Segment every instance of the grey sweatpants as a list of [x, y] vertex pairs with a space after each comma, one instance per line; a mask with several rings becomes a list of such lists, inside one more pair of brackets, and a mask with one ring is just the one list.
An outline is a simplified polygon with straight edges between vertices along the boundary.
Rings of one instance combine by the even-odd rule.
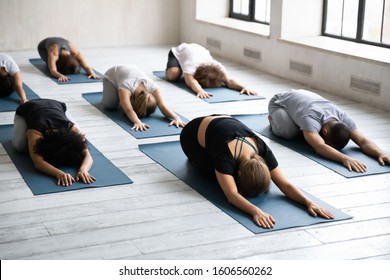
[[274, 102], [278, 100], [278, 96], [276, 93], [269, 102], [268, 109], [270, 118], [269, 119], [271, 129], [274, 134], [280, 137], [288, 139], [294, 139], [298, 134], [300, 129], [299, 128], [292, 119], [285, 109], [279, 105]]
[[119, 104], [119, 99], [118, 90], [113, 83], [111, 83], [108, 79], [104, 78], [103, 79], [103, 90], [102, 105], [107, 109], [116, 109]]

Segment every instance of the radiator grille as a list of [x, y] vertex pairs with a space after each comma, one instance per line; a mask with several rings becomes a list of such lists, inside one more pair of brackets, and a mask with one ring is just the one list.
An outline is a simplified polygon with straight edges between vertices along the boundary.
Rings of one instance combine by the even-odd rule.
[[255, 58], [253, 59], [261, 60], [261, 53], [260, 51], [247, 48], [244, 48], [244, 56], [250, 58]]
[[289, 64], [290, 70], [291, 70], [299, 72], [307, 75], [311, 75], [312, 73], [312, 65], [307, 64], [300, 62], [292, 60], [290, 60], [290, 66]]
[[350, 85], [351, 88], [373, 94], [378, 95], [380, 95], [381, 91], [381, 83], [360, 77], [356, 76], [351, 76]]

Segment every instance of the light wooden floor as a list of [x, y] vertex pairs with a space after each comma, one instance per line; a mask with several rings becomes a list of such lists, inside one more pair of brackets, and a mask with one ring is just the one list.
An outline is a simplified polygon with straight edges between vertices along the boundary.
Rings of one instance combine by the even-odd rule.
[[[135, 139], [106, 117], [81, 97], [82, 93], [102, 90], [101, 83], [70, 85], [58, 85], [44, 76], [27, 61], [37, 56], [37, 51], [31, 51], [10, 53], [21, 67], [25, 83], [43, 98], [52, 98], [67, 102], [69, 110], [91, 142], [133, 180], [135, 184], [34, 196], [0, 145], [0, 259], [299, 259], [390, 259], [390, 174], [370, 176], [354, 179], [347, 179], [294, 152], [266, 139], [276, 155], [286, 176], [299, 187], [353, 216], [352, 220], [284, 230], [256, 235], [251, 233], [159, 165], [154, 162], [138, 150], [138, 144], [178, 139], [178, 136], [140, 140]], [[232, 76], [265, 96], [267, 100], [239, 102], [210, 105], [157, 78], [167, 103], [172, 109], [188, 118], [214, 113], [226, 113], [233, 114], [266, 112], [268, 101], [275, 93], [292, 88], [303, 88], [304, 86], [221, 59]], [[111, 66], [122, 64], [138, 64], [151, 76], [153, 70], [164, 70], [169, 46], [82, 50], [88, 61], [95, 69], [103, 73]], [[320, 92], [339, 105], [357, 122], [359, 128], [384, 148], [390, 151], [390, 113]], [[13, 123], [13, 113], [0, 113], [0, 124]]]

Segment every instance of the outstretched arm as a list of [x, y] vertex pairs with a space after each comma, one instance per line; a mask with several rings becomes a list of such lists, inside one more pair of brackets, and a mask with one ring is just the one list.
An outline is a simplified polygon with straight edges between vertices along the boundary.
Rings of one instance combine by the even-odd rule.
[[86, 72], [88, 76], [88, 78], [99, 79], [101, 79], [101, 77], [95, 74], [93, 68], [88, 65], [84, 57], [80, 51], [71, 43], [69, 42], [68, 44], [71, 50], [71, 54], [78, 60], [81, 66]]
[[70, 186], [76, 180], [69, 173], [65, 173], [59, 169], [46, 162], [43, 157], [35, 152], [35, 147], [37, 140], [42, 137], [42, 133], [32, 129], [27, 130], [28, 147], [30, 156], [35, 168], [41, 172], [46, 174], [57, 178], [57, 184], [63, 186]]
[[16, 75], [13, 76], [14, 86], [16, 91], [20, 98], [20, 103], [22, 104], [28, 101], [24, 90], [23, 88], [23, 84], [22, 75], [20, 71], [14, 74]]
[[212, 96], [212, 94], [206, 92], [199, 83], [194, 77], [193, 75], [184, 73], [184, 77], [186, 85], [192, 89], [197, 95], [197, 97], [204, 99], [204, 98], [208, 98]]
[[48, 48], [48, 58], [47, 65], [52, 76], [53, 76], [59, 80], [57, 81], [59, 81], [63, 82], [71, 80], [68, 77], [59, 72], [58, 72], [56, 64], [57, 60], [58, 62], [59, 56], [58, 49], [56, 44], [54, 44]]
[[[83, 160], [75, 177], [76, 181], [77, 181], [81, 180], [82, 182], [87, 184], [92, 183], [97, 180], [94, 177], [89, 174], [89, 170], [90, 170], [93, 164], [93, 160], [91, 156], [88, 148], [85, 148], [83, 152]], [[76, 133], [81, 133], [81, 132], [77, 126], [72, 126], [72, 131]]]
[[236, 207], [242, 211], [252, 216], [253, 220], [255, 224], [264, 228], [272, 228], [275, 223], [274, 218], [269, 214], [263, 211], [259, 208], [251, 203], [239, 193], [234, 179], [232, 175], [223, 174], [217, 171], [216, 170], [216, 175], [218, 182], [224, 193], [228, 201]]
[[242, 85], [238, 82], [232, 79], [227, 78], [227, 80], [225, 82], [227, 87], [233, 89], [240, 91], [241, 94], [252, 95], [257, 95], [257, 93], [249, 89]]
[[390, 156], [385, 154], [374, 142], [363, 135], [360, 131], [356, 130], [353, 130], [351, 134], [351, 139], [360, 147], [363, 152], [369, 155], [373, 156], [377, 158], [380, 165], [390, 164]]
[[271, 176], [272, 180], [285, 195], [289, 198], [307, 207], [309, 213], [313, 216], [319, 215], [327, 219], [333, 219], [333, 214], [329, 211], [325, 209], [320, 207], [308, 198], [305, 195], [302, 191], [290, 183], [284, 176], [280, 168], [281, 167], [277, 167], [271, 171]]
[[157, 104], [157, 105], [165, 117], [166, 117], [172, 120], [170, 124], [168, 125], [174, 125], [177, 127], [183, 127], [186, 125], [185, 124], [181, 119], [180, 117], [176, 115], [173, 111], [169, 109], [165, 102], [159, 89], [157, 89], [152, 93], [156, 100]]
[[366, 171], [366, 166], [362, 163], [357, 160], [350, 157], [342, 153], [330, 146], [326, 144], [324, 140], [318, 133], [309, 131], [304, 131], [303, 133], [306, 140], [310, 146], [314, 149], [316, 153], [328, 159], [338, 162], [342, 163], [349, 171], [353, 171], [361, 173]]
[[130, 97], [132, 93], [131, 93], [127, 90], [120, 88], [118, 91], [120, 103], [121, 106], [126, 115], [133, 124], [133, 125], [132, 129], [138, 131], [138, 130], [143, 131], [147, 130], [149, 127], [149, 125], [142, 123], [138, 116], [134, 110], [130, 101]]

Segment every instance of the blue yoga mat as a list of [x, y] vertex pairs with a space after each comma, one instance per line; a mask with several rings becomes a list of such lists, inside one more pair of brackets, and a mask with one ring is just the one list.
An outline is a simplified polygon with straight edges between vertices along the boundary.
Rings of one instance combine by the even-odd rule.
[[[126, 176], [123, 172], [114, 165], [98, 150], [89, 142], [89, 149], [94, 162], [90, 172], [90, 174], [96, 178], [96, 182], [89, 184], [85, 184], [81, 182], [75, 182], [70, 186], [66, 187], [58, 186], [56, 178], [41, 173], [35, 169], [28, 153], [21, 153], [15, 150], [12, 145], [12, 133], [13, 125], [0, 125], [0, 141], [6, 151], [34, 195], [53, 193], [87, 188], [108, 187], [116, 185], [130, 184], [134, 182]], [[60, 169], [75, 176], [77, 169], [72, 167], [65, 167]]]
[[[10, 96], [0, 98], [0, 112], [13, 111], [15, 111], [20, 104], [20, 100], [19, 96], [15, 90]], [[23, 88], [26, 94], [27, 99], [30, 100], [35, 99], [39, 99], [40, 97], [30, 88], [25, 84], [23, 84]]]
[[[209, 103], [216, 103], [229, 102], [238, 101], [253, 100], [266, 99], [259, 95], [251, 95], [241, 94], [237, 91], [226, 87], [222, 87], [218, 88], [205, 88], [205, 91], [214, 95], [209, 98], [201, 99]], [[153, 71], [153, 74], [161, 79], [171, 83], [176, 86], [187, 91], [195, 96], [195, 94], [185, 83], [184, 79], [182, 78], [177, 81], [173, 82], [169, 81], [165, 78], [165, 71]]]
[[[138, 139], [155, 137], [176, 135], [180, 134], [182, 128], [174, 126], [169, 126], [170, 121], [164, 116], [158, 108], [157, 108], [155, 112], [149, 116], [141, 119], [141, 121], [151, 126], [147, 131], [138, 131], [132, 130], [133, 125], [132, 123], [125, 114], [122, 109], [118, 108], [117, 110], [109, 110], [105, 109], [101, 103], [102, 96], [102, 92], [96, 92], [94, 93], [90, 93], [82, 94], [82, 96], [94, 106], [110, 118], [126, 131], [133, 136]], [[179, 116], [184, 122], [188, 122], [188, 120], [179, 114]]]
[[340, 163], [329, 160], [316, 154], [310, 145], [305, 141], [303, 137], [292, 140], [284, 139], [273, 134], [270, 128], [268, 118], [268, 114], [254, 114], [250, 115], [234, 115], [235, 118], [246, 124], [249, 128], [274, 141], [299, 153], [334, 171], [335, 172], [347, 178], [351, 178], [355, 177], [386, 173], [390, 172], [390, 165], [383, 166], [379, 165], [377, 159], [364, 154], [356, 144], [351, 141], [341, 152], [351, 157], [356, 159], [365, 164], [367, 168], [365, 173], [350, 172], [349, 170]]
[[308, 197], [319, 205], [331, 211], [336, 218], [332, 220], [328, 220], [318, 217], [313, 217], [307, 212], [307, 208], [285, 197], [275, 185], [271, 185], [271, 190], [266, 194], [254, 198], [250, 198], [249, 201], [271, 215], [276, 219], [276, 223], [273, 229], [264, 229], [255, 225], [251, 217], [228, 203], [228, 202], [216, 179], [209, 178], [204, 176], [189, 163], [181, 148], [179, 141], [139, 145], [140, 150], [152, 159], [161, 165], [203, 196], [223, 211], [248, 229], [255, 233], [261, 233], [289, 228], [312, 225], [320, 223], [350, 219], [350, 216], [307, 193], [305, 193]]
[[[70, 80], [65, 82], [61, 82], [56, 78], [52, 76], [47, 66], [47, 65], [42, 59], [38, 58], [33, 58], [35, 59], [29, 59], [30, 62], [43, 73], [48, 77], [50, 78], [58, 84], [62, 85], [66, 84], [87, 83], [101, 82], [103, 80], [99, 79], [89, 79], [84, 69], [80, 68], [80, 73], [78, 74], [71, 74], [65, 75], [70, 78]], [[99, 76], [103, 77], [103, 75], [94, 69], [95, 74]]]

